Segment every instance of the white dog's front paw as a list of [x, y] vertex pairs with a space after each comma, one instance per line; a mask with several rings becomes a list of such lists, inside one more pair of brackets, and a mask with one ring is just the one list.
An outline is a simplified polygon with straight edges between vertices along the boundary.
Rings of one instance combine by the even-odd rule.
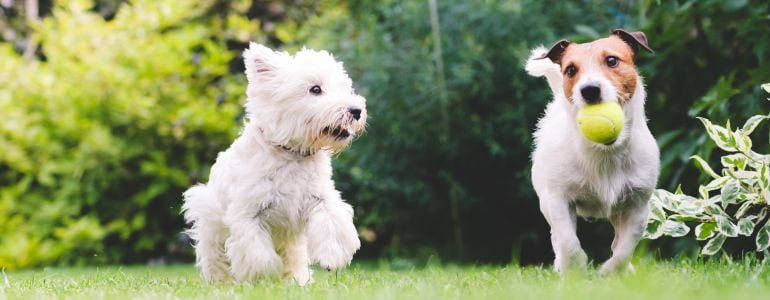
[[284, 274], [284, 278], [283, 278], [285, 282], [289, 282], [294, 281], [300, 286], [305, 286], [313, 283], [312, 276], [312, 271], [307, 267], [302, 269], [293, 271], [288, 273]]
[[349, 265], [355, 253], [360, 247], [360, 241], [353, 225], [351, 224], [342, 230], [339, 229], [335, 232], [328, 232], [325, 237], [320, 237], [310, 238], [309, 249], [310, 259], [326, 269], [333, 270], [343, 268]]
[[339, 243], [329, 242], [325, 245], [320, 247], [311, 255], [311, 259], [317, 262], [322, 267], [330, 270], [334, 270], [346, 267], [350, 264], [356, 251], [360, 248], [360, 242], [357, 236], [350, 238], [344, 241], [338, 239]]
[[586, 269], [588, 258], [585, 252], [581, 249], [567, 255], [557, 256], [554, 265], [557, 272], [563, 275], [572, 272], [576, 271], [580, 272], [584, 272]]
[[230, 281], [232, 277], [227, 267], [226, 266], [222, 268], [209, 268], [201, 267], [201, 275], [206, 282], [211, 283], [225, 282]]

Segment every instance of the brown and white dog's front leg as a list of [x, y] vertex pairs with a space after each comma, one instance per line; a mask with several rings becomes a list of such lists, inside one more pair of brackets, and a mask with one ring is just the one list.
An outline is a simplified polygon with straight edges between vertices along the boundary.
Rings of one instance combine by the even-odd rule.
[[580, 242], [576, 233], [576, 214], [575, 210], [565, 198], [552, 194], [540, 195], [540, 204], [541, 210], [551, 228], [551, 239], [555, 257], [554, 267], [558, 273], [565, 274], [572, 270], [581, 271], [585, 270], [587, 262], [587, 256], [581, 247]]
[[628, 206], [613, 214], [610, 219], [615, 231], [615, 236], [612, 245], [612, 256], [602, 265], [600, 272], [604, 274], [620, 271], [627, 268], [629, 271], [633, 271], [633, 267], [630, 262], [630, 260], [647, 224], [649, 209], [647, 204], [652, 192], [649, 189], [644, 191], [636, 191], [626, 200]]

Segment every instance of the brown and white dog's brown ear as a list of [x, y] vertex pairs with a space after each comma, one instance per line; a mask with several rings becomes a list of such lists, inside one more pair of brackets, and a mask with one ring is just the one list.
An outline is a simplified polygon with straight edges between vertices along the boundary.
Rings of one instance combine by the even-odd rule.
[[640, 47], [651, 53], [655, 52], [649, 47], [648, 42], [646, 35], [642, 32], [629, 32], [622, 29], [615, 29], [610, 32], [619, 37], [633, 49], [634, 54], [638, 53]]
[[549, 58], [553, 62], [559, 65], [563, 54], [566, 49], [571, 43], [570, 41], [566, 40], [561, 40], [554, 45], [545, 53], [540, 57], [535, 59], [542, 59]]

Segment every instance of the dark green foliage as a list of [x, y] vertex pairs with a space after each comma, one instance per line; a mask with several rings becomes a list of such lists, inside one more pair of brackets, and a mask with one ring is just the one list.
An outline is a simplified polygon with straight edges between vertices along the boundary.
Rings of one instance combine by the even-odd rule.
[[[575, 24], [558, 22], [565, 19], [591, 19], [602, 35], [609, 32], [614, 19], [603, 7], [586, 5], [578, 11], [569, 4], [550, 5], [541, 1], [523, 1], [517, 4], [506, 1], [441, 1], [438, 8], [444, 73], [438, 70], [427, 1], [397, 1], [374, 4], [364, 1], [350, 3], [351, 18], [319, 18], [317, 26], [309, 26], [309, 43], [314, 46], [331, 48], [343, 61], [367, 99], [371, 120], [369, 129], [336, 164], [336, 179], [347, 198], [357, 206], [358, 224], [379, 234], [376, 244], [390, 245], [391, 255], [428, 255], [437, 249], [441, 257], [460, 257], [486, 261], [508, 260], [512, 252], [522, 251], [528, 260], [544, 259], [548, 238], [529, 179], [531, 135], [535, 123], [551, 97], [543, 79], [528, 77], [521, 67], [533, 45], [554, 43], [559, 37], [573, 37]], [[335, 35], [324, 34], [333, 27]]]

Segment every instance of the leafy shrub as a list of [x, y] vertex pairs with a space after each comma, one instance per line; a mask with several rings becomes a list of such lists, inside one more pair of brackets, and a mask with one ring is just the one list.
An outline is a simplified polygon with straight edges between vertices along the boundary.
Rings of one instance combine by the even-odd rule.
[[[649, 38], [651, 47], [657, 52], [639, 66], [648, 87], [646, 108], [651, 121], [649, 125], [661, 148], [661, 173], [659, 186], [671, 190], [682, 184], [685, 188], [697, 186], [698, 181], [707, 179], [703, 174], [700, 178], [697, 170], [689, 167], [688, 158], [696, 154], [713, 163], [718, 163], [718, 157], [711, 155], [715, 147], [694, 117], [705, 115], [715, 122], [722, 124], [729, 118], [744, 119], [770, 108], [767, 102], [755, 101], [763, 93], [758, 87], [770, 77], [770, 32], [767, 28], [767, 13], [770, 9], [770, 2], [761, 0], [733, 1], [704, 0], [700, 1], [640, 1], [638, 19]], [[755, 140], [755, 150], [770, 151], [770, 147], [765, 136], [757, 136]]]
[[199, 19], [210, 3], [203, 1], [167, 1], [138, 0], [123, 4], [111, 21], [89, 10], [93, 3], [86, 1], [60, 1], [53, 9], [52, 16], [33, 24], [36, 40], [41, 46], [41, 59], [25, 60], [8, 44], [0, 44], [0, 106], [3, 120], [0, 125], [0, 266], [9, 269], [54, 263], [142, 261], [167, 252], [166, 246], [175, 240], [183, 225], [178, 214], [181, 190], [192, 182], [204, 177], [216, 152], [226, 147], [236, 133], [244, 85], [240, 77], [229, 74], [228, 63], [234, 56], [221, 39], [242, 31], [255, 32], [250, 21], [230, 17], [223, 26]]
[[[700, 118], [708, 135], [717, 147], [729, 153], [721, 157], [722, 171], [717, 174], [701, 156], [692, 156], [704, 173], [712, 178], [710, 182], [699, 187], [699, 198], [684, 195], [680, 190], [674, 193], [663, 190], [656, 191], [650, 203], [651, 209], [650, 219], [644, 235], [649, 239], [656, 239], [662, 236], [681, 237], [689, 234], [690, 228], [687, 224], [697, 224], [693, 233], [697, 240], [707, 240], [701, 251], [701, 255], [713, 255], [719, 252], [728, 237], [750, 236], [756, 233], [756, 251], [766, 251], [770, 245], [770, 222], [767, 217], [770, 204], [770, 155], [757, 153], [752, 150], [752, 139], [749, 137], [761, 122], [770, 118], [770, 115], [755, 115], [747, 120], [741, 128], [732, 129], [729, 120], [724, 127], [713, 124], [708, 119]], [[770, 94], [770, 84], [764, 84], [763, 88]]]

